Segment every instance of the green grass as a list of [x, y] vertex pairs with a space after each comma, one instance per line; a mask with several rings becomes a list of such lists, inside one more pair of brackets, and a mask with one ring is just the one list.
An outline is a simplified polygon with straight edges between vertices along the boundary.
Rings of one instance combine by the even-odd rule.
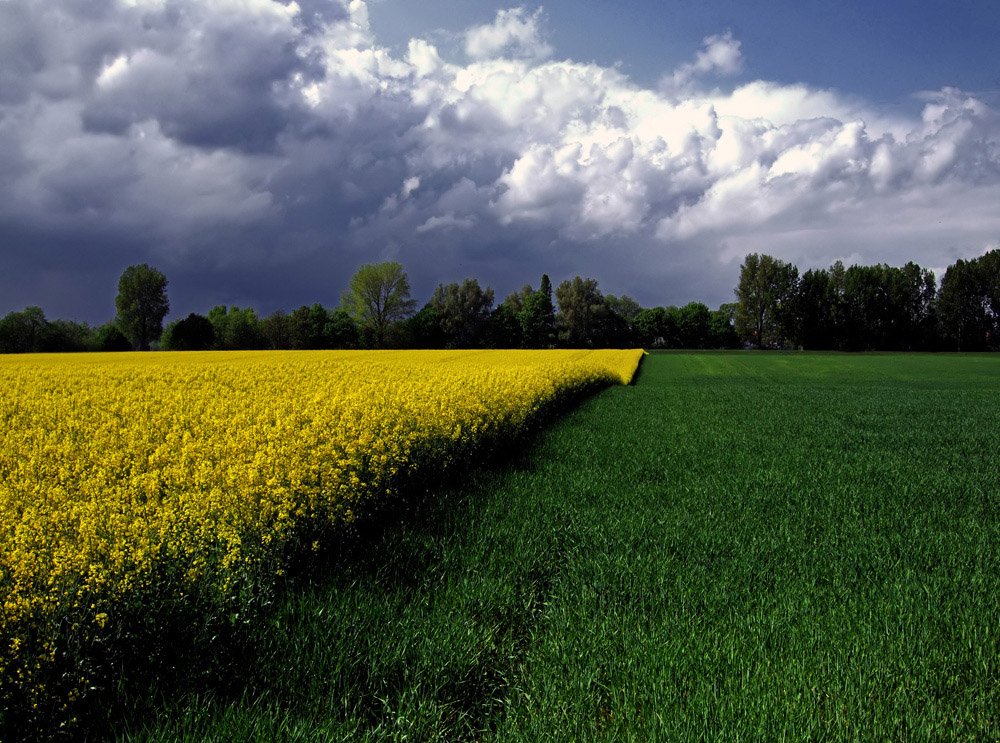
[[205, 665], [182, 693], [132, 714], [113, 713], [120, 738], [135, 741], [625, 740], [969, 740], [1000, 739], [1000, 659], [996, 603], [1000, 592], [1000, 356], [679, 353], [650, 355], [633, 387], [608, 389], [582, 403], [505, 462], [470, 472], [461, 487], [431, 494], [372, 530], [354, 549], [308, 574]]

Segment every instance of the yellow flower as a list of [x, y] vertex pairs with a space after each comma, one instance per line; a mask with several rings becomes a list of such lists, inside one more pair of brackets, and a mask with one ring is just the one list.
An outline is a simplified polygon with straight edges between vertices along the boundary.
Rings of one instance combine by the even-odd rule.
[[236, 352], [2, 356], [0, 360], [0, 545], [0, 637], [11, 638], [0, 650], [0, 670], [28, 689], [38, 670], [37, 659], [52, 659], [39, 637], [67, 612], [82, 635], [105, 627], [109, 614], [100, 611], [89, 623], [84, 607], [112, 607], [120, 600], [139, 601], [164, 587], [157, 580], [208, 587], [221, 598], [251, 576], [282, 575], [284, 555], [306, 534], [351, 523], [366, 500], [394, 493], [404, 477], [425, 469], [441, 470], [464, 457], [480, 442], [518, 435], [538, 410], [567, 396], [608, 384], [628, 384], [642, 355], [641, 351], [394, 351]]

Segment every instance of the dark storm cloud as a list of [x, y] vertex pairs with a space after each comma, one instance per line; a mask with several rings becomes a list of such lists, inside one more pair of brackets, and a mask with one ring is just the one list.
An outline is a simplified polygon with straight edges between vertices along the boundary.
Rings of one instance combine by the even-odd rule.
[[171, 5], [130, 20], [137, 26], [98, 78], [82, 112], [85, 130], [123, 135], [133, 123], [156, 119], [165, 135], [183, 144], [204, 148], [231, 147], [250, 151], [273, 150], [278, 134], [302, 120], [301, 103], [288, 89], [295, 83], [323, 77], [319, 60], [300, 53], [301, 27], [264, 14], [215, 13], [212, 3], [190, 3], [182, 8]]
[[414, 39], [400, 55], [378, 46], [362, 0], [119, 0], [0, 0], [0, 313], [38, 303], [52, 316], [108, 320], [118, 274], [129, 263], [150, 262], [168, 274], [174, 314], [205, 310], [217, 303], [255, 306], [260, 312], [317, 301], [333, 305], [360, 263], [390, 259], [404, 262], [420, 300], [438, 283], [475, 275], [503, 295], [547, 272], [556, 281], [578, 274], [596, 277], [607, 292], [632, 294], [646, 304], [730, 301], [739, 263], [747, 251], [767, 251], [805, 267], [843, 260], [945, 267], [957, 257], [979, 253], [1000, 238], [1000, 122], [996, 111], [975, 97], [950, 89], [924, 94], [922, 119], [900, 119], [834, 92], [759, 81], [725, 82], [743, 68], [741, 44], [728, 31], [712, 37], [654, 91], [636, 86], [617, 69], [552, 59], [541, 13], [509, 10], [466, 33], [463, 62], [447, 61], [429, 41]]

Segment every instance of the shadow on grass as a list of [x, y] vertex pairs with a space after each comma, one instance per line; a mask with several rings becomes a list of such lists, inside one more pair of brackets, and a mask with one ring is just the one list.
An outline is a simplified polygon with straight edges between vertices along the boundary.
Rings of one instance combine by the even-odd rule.
[[[421, 476], [408, 478], [393, 497], [370, 503], [358, 520], [314, 551], [303, 549], [293, 554], [281, 579], [249, 588], [221, 610], [209, 597], [179, 593], [155, 605], [119, 607], [112, 638], [82, 650], [84, 671], [93, 680], [89, 692], [61, 719], [60, 710], [20, 714], [15, 704], [0, 720], [0, 740], [103, 740], [127, 730], [140, 730], [180, 698], [210, 698], [217, 707], [263, 697], [294, 707], [296, 694], [280, 676], [281, 652], [289, 652], [289, 629], [278, 624], [281, 613], [290, 605], [350, 580], [371, 585], [388, 595], [408, 596], [424, 582], [428, 573], [442, 573], [444, 557], [435, 545], [467, 517], [472, 508], [510, 473], [533, 468], [528, 453], [555, 419], [571, 412], [598, 389], [568, 397], [542, 410], [517, 440], [493, 441], [465, 453], [459, 462], [443, 471], [426, 468]], [[498, 713], [559, 567], [558, 555], [512, 579], [507, 600], [483, 604], [479, 623], [496, 628], [497, 639], [456, 662], [436, 689], [440, 704], [454, 712], [454, 730], [448, 739], [472, 739], [474, 731], [488, 728], [491, 715]], [[409, 670], [403, 660], [378, 657], [372, 662], [356, 662], [339, 682], [343, 693], [362, 688], [354, 713], [363, 727], [378, 727], [385, 718], [377, 700], [406, 693]]]

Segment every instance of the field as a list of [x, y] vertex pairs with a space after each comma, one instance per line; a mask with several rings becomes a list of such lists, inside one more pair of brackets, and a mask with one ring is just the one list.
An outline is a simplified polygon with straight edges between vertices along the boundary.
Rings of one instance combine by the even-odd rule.
[[544, 411], [601, 386], [630, 381], [642, 351], [448, 352], [415, 351], [47, 356], [3, 357], [0, 361], [0, 566], [0, 726], [43, 734], [76, 727], [75, 712], [89, 708], [79, 701], [109, 688], [108, 669], [122, 662], [120, 647], [152, 642], [165, 648], [159, 659], [176, 654], [168, 628], [178, 613], [211, 623], [229, 615], [231, 625], [245, 624], [251, 607], [264, 605], [285, 569], [348, 533], [360, 514], [396, 497], [429, 472], [440, 473], [485, 448], [517, 439]]
[[633, 387], [610, 387], [582, 403], [509, 459], [482, 466], [367, 535], [364, 549], [343, 555], [280, 598], [244, 638], [244, 650], [206, 659], [204, 668], [223, 668], [141, 716], [120, 737], [131, 740], [479, 740], [512, 741], [567, 740], [992, 740], [1000, 737], [1000, 658], [995, 606], [1000, 587], [997, 432], [1000, 427], [1000, 359], [988, 356], [754, 354], [651, 354]]

